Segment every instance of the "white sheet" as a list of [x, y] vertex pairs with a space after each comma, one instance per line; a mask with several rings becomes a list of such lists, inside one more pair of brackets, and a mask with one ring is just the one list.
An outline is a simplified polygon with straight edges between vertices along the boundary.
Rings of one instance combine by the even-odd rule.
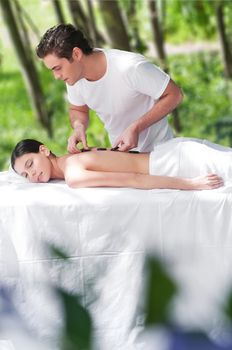
[[[187, 328], [195, 327], [205, 329], [214, 336], [219, 335], [223, 332], [223, 327], [220, 306], [231, 282], [232, 248], [232, 188], [228, 186], [217, 190], [193, 192], [169, 190], [153, 190], [149, 191], [126, 189], [103, 188], [93, 189], [70, 189], [62, 182], [52, 182], [48, 184], [30, 184], [6, 172], [0, 174], [0, 184], [1, 280], [5, 283], [14, 283], [17, 287], [16, 299], [19, 312], [42, 337], [55, 340], [61, 326], [61, 308], [50, 287], [51, 283], [83, 295], [83, 302], [89, 309], [93, 317], [95, 328], [95, 350], [146, 349], [145, 339], [139, 336], [143, 324], [142, 299], [144, 276], [143, 266], [146, 252], [158, 254], [166, 264], [171, 273], [180, 284], [180, 292], [173, 305], [173, 317], [178, 323]], [[65, 251], [70, 260], [65, 263], [53, 257], [44, 243], [52, 244]]]
[[174, 138], [156, 146], [150, 157], [150, 174], [155, 175], [162, 175], [192, 178], [202, 175], [211, 174], [216, 174], [222, 177], [225, 183], [232, 182], [232, 148], [226, 147], [212, 143], [206, 140], [190, 138]]

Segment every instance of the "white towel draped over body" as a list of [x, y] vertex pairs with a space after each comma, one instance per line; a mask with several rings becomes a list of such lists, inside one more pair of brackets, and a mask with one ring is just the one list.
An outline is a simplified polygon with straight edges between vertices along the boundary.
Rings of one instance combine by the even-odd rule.
[[213, 173], [221, 176], [226, 181], [232, 180], [232, 148], [221, 146], [205, 140], [190, 138], [176, 138], [156, 146], [150, 157], [150, 175], [161, 175], [181, 177], [194, 177]]

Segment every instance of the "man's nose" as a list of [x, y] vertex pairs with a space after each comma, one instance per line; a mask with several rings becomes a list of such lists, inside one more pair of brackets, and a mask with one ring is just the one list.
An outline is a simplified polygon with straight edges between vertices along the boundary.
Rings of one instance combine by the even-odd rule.
[[61, 80], [62, 78], [60, 73], [56, 72], [54, 72], [54, 76], [56, 80]]

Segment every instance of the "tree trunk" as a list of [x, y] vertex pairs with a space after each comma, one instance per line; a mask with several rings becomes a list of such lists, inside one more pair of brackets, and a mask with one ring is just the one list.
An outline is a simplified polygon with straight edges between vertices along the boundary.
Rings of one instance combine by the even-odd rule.
[[122, 16], [118, 3], [116, 0], [99, 0], [98, 3], [101, 11], [102, 17], [104, 22], [112, 44], [114, 48], [131, 51], [128, 34]]
[[130, 30], [131, 42], [132, 49], [141, 53], [143, 53], [147, 50], [147, 46], [146, 45], [142, 40], [140, 36], [138, 19], [137, 15], [137, 11], [136, 7], [137, 1], [135, 0], [130, 0], [128, 9], [127, 14], [128, 21]]
[[103, 36], [98, 30], [96, 24], [94, 13], [94, 10], [92, 0], [87, 0], [87, 3], [88, 9], [91, 25], [91, 37], [94, 43], [94, 46], [101, 47], [106, 42]]
[[79, 28], [84, 31], [84, 35], [85, 34], [89, 37], [91, 37], [91, 32], [88, 18], [85, 14], [84, 10], [81, 4], [78, 0], [68, 0], [68, 4], [69, 8], [73, 21], [73, 22], [77, 28]]
[[65, 20], [64, 13], [63, 13], [61, 4], [59, 0], [52, 0], [52, 2], [55, 12], [58, 22], [59, 23], [61, 24], [66, 22]]
[[68, 2], [69, 9], [73, 20], [73, 22], [77, 28], [81, 29], [87, 37], [93, 41], [93, 46], [96, 46], [101, 47], [101, 45], [105, 44], [106, 41], [104, 37], [99, 31], [96, 26], [96, 24], [92, 2], [91, 0], [87, 0], [87, 5], [89, 14], [89, 18], [88, 15], [87, 17], [84, 10], [81, 4], [78, 0], [67, 0]]
[[165, 50], [164, 45], [163, 31], [160, 25], [158, 12], [156, 0], [148, 0], [149, 10], [153, 36], [154, 38], [154, 42], [157, 52], [158, 57], [161, 62], [162, 67], [165, 69], [167, 68], [166, 58], [166, 54]]
[[30, 58], [32, 56], [31, 43], [30, 38], [28, 34], [28, 31], [24, 22], [23, 17], [22, 8], [20, 5], [18, 0], [14, 0], [14, 5], [15, 9], [14, 13], [18, 14], [17, 15], [17, 17], [19, 33], [23, 41], [23, 45], [25, 48], [26, 46], [28, 51], [27, 54]]
[[0, 5], [2, 8], [3, 15], [5, 20], [7, 24], [8, 29], [18, 57], [20, 62], [23, 74], [26, 84], [32, 105], [38, 120], [47, 130], [50, 136], [52, 133], [50, 119], [45, 107], [45, 103], [44, 98], [38, 76], [31, 53], [31, 50], [24, 46], [24, 43], [19, 30], [14, 13], [13, 9], [12, 4], [15, 4], [14, 0], [8, 1], [0, 0]]
[[226, 77], [231, 78], [232, 78], [232, 54], [228, 39], [226, 34], [226, 30], [224, 18], [224, 7], [223, 9], [224, 4], [223, 1], [218, 1], [220, 2], [215, 3], [215, 7], [217, 23], [222, 52], [223, 59], [224, 63], [224, 68]]
[[89, 15], [91, 23], [91, 29], [90, 27], [91, 33], [91, 37], [94, 43], [94, 46], [100, 46], [98, 45], [97, 44], [97, 31], [95, 19], [94, 14], [93, 8], [91, 0], [87, 0], [87, 3]]
[[[17, 11], [21, 13], [20, 14], [21, 21], [19, 22], [24, 23], [24, 19], [26, 23], [27, 22], [28, 25], [35, 35], [37, 37], [38, 41], [42, 38], [41, 37], [39, 30], [26, 11], [19, 3], [19, 1], [15, 0], [15, 5], [17, 9]], [[25, 28], [25, 24], [23, 24], [24, 26]]]
[[[164, 45], [164, 36], [163, 31], [160, 24], [158, 11], [157, 6], [157, 1], [155, 0], [148, 0], [150, 15], [151, 22], [153, 33], [154, 41], [156, 48], [158, 57], [161, 63], [162, 68], [168, 73], [169, 70], [167, 62], [167, 58]], [[174, 128], [177, 133], [181, 132], [182, 129], [179, 117], [178, 109], [175, 109], [172, 113], [173, 118], [173, 122]], [[165, 8], [163, 8], [164, 12]]]

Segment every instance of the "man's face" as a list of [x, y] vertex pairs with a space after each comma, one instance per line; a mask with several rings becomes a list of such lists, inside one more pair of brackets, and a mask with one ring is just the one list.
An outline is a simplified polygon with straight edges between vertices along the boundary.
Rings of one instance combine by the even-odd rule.
[[14, 166], [15, 171], [20, 175], [28, 179], [29, 181], [34, 183], [39, 182], [47, 182], [50, 180], [51, 176], [51, 162], [48, 156], [49, 156], [49, 150], [44, 146], [40, 146], [40, 150], [39, 153], [28, 153], [21, 156], [16, 159]]
[[69, 60], [65, 58], [60, 58], [58, 57], [54, 54], [48, 54], [48, 55], [44, 57], [43, 61], [45, 65], [48, 69], [52, 70], [55, 78], [56, 79], [62, 80], [69, 85], [73, 85], [78, 81], [83, 78], [83, 66], [76, 54]]

